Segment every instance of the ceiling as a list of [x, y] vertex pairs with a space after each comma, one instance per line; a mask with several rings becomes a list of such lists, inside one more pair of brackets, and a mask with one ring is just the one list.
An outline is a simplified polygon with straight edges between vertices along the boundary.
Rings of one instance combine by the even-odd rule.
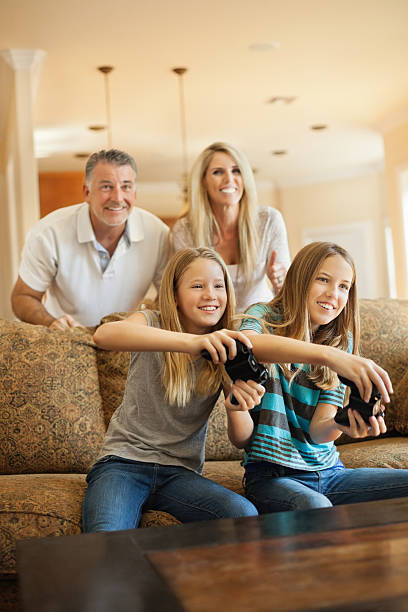
[[[46, 50], [35, 109], [35, 139], [40, 171], [83, 170], [84, 160], [73, 157], [77, 152], [91, 152], [106, 147], [106, 132], [91, 132], [88, 126], [106, 123], [104, 77], [96, 68], [102, 65], [115, 66], [110, 78], [113, 145], [134, 154], [138, 165], [140, 182], [178, 182], [182, 173], [178, 78], [171, 69], [183, 65], [189, 69], [183, 77], [189, 164], [206, 145], [216, 140], [229, 141], [246, 152], [259, 180], [283, 187], [378, 172], [383, 166], [382, 126], [408, 109], [408, 0], [140, 0], [0, 0], [0, 48], [36, 48]], [[291, 103], [267, 103], [274, 96], [296, 97]], [[270, 50], [253, 50], [250, 46], [276, 42], [279, 46]], [[327, 130], [311, 131], [312, 124], [327, 124]], [[286, 155], [272, 155], [273, 150], [286, 150]]]

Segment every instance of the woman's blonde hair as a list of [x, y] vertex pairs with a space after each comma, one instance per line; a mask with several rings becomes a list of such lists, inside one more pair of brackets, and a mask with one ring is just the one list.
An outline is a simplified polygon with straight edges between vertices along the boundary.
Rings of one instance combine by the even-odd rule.
[[241, 173], [244, 189], [240, 204], [238, 224], [239, 240], [239, 253], [240, 259], [239, 263], [240, 273], [247, 285], [251, 285], [257, 260], [259, 241], [257, 223], [257, 208], [258, 202], [254, 176], [248, 160], [244, 154], [232, 145], [222, 142], [215, 142], [202, 151], [196, 160], [189, 175], [187, 208], [183, 213], [188, 219], [192, 233], [194, 246], [213, 246], [215, 236], [220, 235], [220, 229], [213, 212], [204, 183], [204, 179], [213, 155], [218, 152], [228, 154], [236, 163]]
[[[360, 327], [356, 280], [355, 264], [350, 254], [343, 248], [335, 243], [327, 242], [314, 242], [300, 249], [288, 270], [284, 283], [278, 293], [268, 305], [272, 311], [271, 316], [266, 319], [267, 325], [273, 326], [275, 334], [324, 345], [329, 345], [347, 351], [352, 333], [353, 348], [352, 353], [358, 354]], [[322, 325], [313, 334], [308, 309], [308, 298], [311, 285], [326, 259], [339, 254], [351, 267], [353, 274], [352, 282], [349, 291], [347, 303], [341, 313], [329, 323]], [[326, 366], [310, 366], [310, 379], [321, 388], [328, 389], [338, 384], [337, 375]], [[281, 364], [286, 376], [290, 378], [292, 374], [287, 364]]]
[[[188, 267], [198, 259], [204, 259], [212, 261], [218, 264], [222, 271], [226, 288], [227, 302], [225, 310], [218, 323], [214, 326], [213, 330], [227, 328], [231, 329], [235, 308], [235, 297], [233, 285], [224, 261], [214, 250], [204, 247], [198, 248], [185, 248], [175, 253], [166, 266], [162, 280], [159, 295], [159, 306], [162, 328], [176, 332], [183, 332], [178, 310], [176, 295], [179, 284]], [[166, 398], [171, 404], [186, 405], [194, 391], [200, 395], [216, 393], [222, 383], [228, 380], [225, 370], [208, 361], [204, 361], [197, 380], [193, 360], [189, 354], [173, 352], [165, 352], [162, 379], [166, 392]]]

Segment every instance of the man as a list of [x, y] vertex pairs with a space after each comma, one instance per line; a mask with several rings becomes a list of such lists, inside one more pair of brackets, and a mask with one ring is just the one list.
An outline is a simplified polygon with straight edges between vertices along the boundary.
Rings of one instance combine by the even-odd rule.
[[86, 164], [84, 191], [85, 202], [56, 210], [37, 222], [28, 235], [24, 246], [18, 278], [13, 290], [11, 300], [14, 313], [20, 320], [59, 329], [96, 325], [104, 315], [117, 311], [127, 311], [133, 309], [146, 293], [152, 282], [158, 290], [162, 273], [168, 258], [168, 227], [151, 213], [136, 207], [136, 164], [131, 156], [119, 150], [101, 150], [91, 155]]

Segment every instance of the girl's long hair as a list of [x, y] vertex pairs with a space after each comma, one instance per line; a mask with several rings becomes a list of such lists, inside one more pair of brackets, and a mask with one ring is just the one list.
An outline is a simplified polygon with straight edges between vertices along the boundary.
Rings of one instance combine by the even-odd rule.
[[188, 182], [188, 199], [187, 208], [183, 212], [183, 216], [187, 216], [192, 233], [194, 246], [212, 246], [216, 237], [220, 234], [220, 228], [215, 218], [204, 183], [204, 179], [211, 160], [215, 153], [220, 152], [230, 155], [240, 170], [243, 181], [244, 189], [240, 204], [238, 224], [239, 240], [239, 272], [247, 285], [251, 285], [257, 261], [259, 241], [257, 223], [257, 210], [258, 202], [254, 176], [248, 160], [244, 154], [232, 145], [222, 142], [215, 142], [202, 151], [193, 165]]
[[[352, 352], [358, 355], [360, 332], [360, 327], [356, 280], [355, 264], [350, 254], [343, 248], [335, 243], [327, 242], [314, 242], [300, 249], [288, 270], [284, 283], [278, 293], [268, 305], [273, 313], [266, 320], [267, 325], [272, 326], [276, 335], [284, 336], [318, 344], [333, 346], [346, 351], [349, 345], [351, 332], [353, 344]], [[340, 255], [351, 267], [353, 276], [347, 302], [341, 313], [329, 323], [321, 326], [313, 334], [308, 309], [308, 297], [311, 286], [326, 259], [335, 255]], [[338, 384], [337, 375], [326, 366], [315, 366], [311, 365], [309, 377], [316, 385], [323, 389], [332, 388]], [[285, 374], [289, 378], [294, 377], [287, 364], [280, 364]]]
[[[227, 297], [227, 303], [224, 313], [212, 331], [225, 328], [232, 329], [232, 321], [235, 309], [235, 296], [232, 282], [223, 259], [212, 249], [204, 247], [198, 248], [185, 248], [175, 253], [167, 265], [162, 280], [159, 295], [159, 306], [162, 328], [176, 332], [183, 332], [176, 300], [176, 293], [181, 279], [187, 268], [197, 259], [205, 259], [216, 262], [220, 267], [223, 273]], [[170, 404], [185, 406], [194, 392], [203, 395], [210, 395], [216, 392], [223, 382], [227, 382], [228, 378], [223, 368], [218, 367], [210, 361], [203, 360], [203, 364], [197, 379], [196, 377], [193, 358], [188, 354], [173, 352], [165, 352], [162, 376], [162, 381], [166, 391], [166, 398]]]

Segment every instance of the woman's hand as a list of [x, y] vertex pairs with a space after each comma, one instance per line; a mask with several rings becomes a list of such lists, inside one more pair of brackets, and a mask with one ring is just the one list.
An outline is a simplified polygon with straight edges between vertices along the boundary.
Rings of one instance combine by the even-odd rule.
[[372, 384], [376, 386], [381, 395], [384, 402], [390, 402], [389, 393], [393, 393], [392, 383], [387, 372], [381, 367], [373, 361], [359, 356], [350, 354], [338, 349], [334, 349], [335, 352], [330, 355], [326, 365], [339, 374], [353, 381], [357, 386], [363, 400], [367, 402], [371, 398]]
[[[252, 380], [245, 381], [241, 380], [237, 380], [233, 384], [225, 402], [225, 409], [233, 411], [246, 411], [250, 410], [260, 403], [265, 392], [265, 388], [261, 385]], [[234, 405], [231, 401], [231, 394], [239, 403]]]
[[[364, 438], [368, 436], [373, 436], [377, 437], [381, 434], [386, 433], [387, 429], [383, 416], [376, 417], [374, 416], [369, 416], [369, 424], [364, 421], [364, 420], [357, 410], [349, 409], [348, 410], [349, 426], [341, 425], [335, 422], [334, 423], [335, 427], [352, 438]], [[383, 411], [384, 407], [382, 407]]]
[[225, 329], [221, 329], [207, 334], [199, 335], [192, 335], [188, 352], [193, 355], [200, 355], [203, 350], [206, 350], [210, 353], [212, 360], [215, 364], [220, 363], [225, 363], [228, 359], [233, 359], [237, 354], [236, 340], [239, 340], [249, 348], [253, 348], [250, 338], [242, 332]]
[[277, 255], [277, 251], [273, 250], [270, 258], [267, 264], [266, 269], [266, 273], [273, 287], [275, 294], [277, 293], [283, 284], [287, 271], [285, 267], [282, 263], [276, 261]]

